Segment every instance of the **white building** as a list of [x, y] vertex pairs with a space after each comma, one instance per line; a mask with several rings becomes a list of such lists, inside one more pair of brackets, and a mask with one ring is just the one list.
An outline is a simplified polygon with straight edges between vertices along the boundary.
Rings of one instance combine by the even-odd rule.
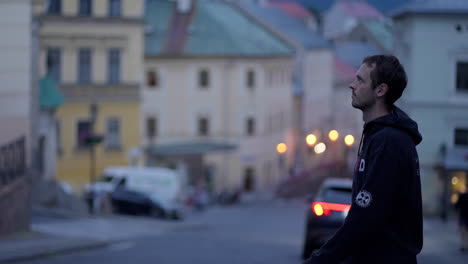
[[[289, 158], [281, 165], [276, 149], [277, 143], [284, 142], [289, 145], [292, 141], [291, 130], [292, 115], [291, 76], [293, 65], [293, 49], [284, 41], [253, 20], [233, 3], [228, 1], [189, 1], [189, 9], [175, 1], [161, 0], [149, 0], [146, 6], [147, 29], [145, 51], [145, 73], [146, 81], [142, 93], [142, 144], [152, 157], [168, 159], [182, 159], [189, 163], [189, 184], [206, 184], [216, 189], [272, 190], [278, 182], [287, 177], [286, 167], [290, 162]], [[219, 153], [214, 150], [226, 150]]]
[[[435, 212], [445, 208], [449, 208], [450, 201], [454, 202], [457, 198], [457, 192], [466, 191], [468, 161], [468, 1], [460, 0], [431, 0], [412, 2], [393, 13], [396, 29], [396, 54], [402, 61], [409, 77], [409, 82], [403, 98], [402, 105], [412, 118], [418, 122], [423, 139], [422, 143], [418, 147], [421, 170], [424, 206], [427, 213]], [[445, 147], [445, 154], [441, 159], [442, 151]], [[438, 172], [437, 167], [444, 169]], [[445, 200], [442, 205], [442, 196]]]
[[[37, 113], [37, 103], [32, 99], [37, 98], [37, 89], [32, 89], [33, 84], [36, 80], [33, 76], [31, 67], [32, 49], [33, 45], [32, 36], [32, 12], [30, 0], [4, 0], [0, 2], [0, 34], [3, 36], [0, 42], [0, 80], [2, 84], [0, 87], [0, 121], [1, 126], [0, 131], [0, 145], [10, 142], [22, 136], [26, 138], [27, 149], [31, 148], [32, 139], [33, 113]], [[28, 159], [30, 162], [29, 151], [28, 153]]]

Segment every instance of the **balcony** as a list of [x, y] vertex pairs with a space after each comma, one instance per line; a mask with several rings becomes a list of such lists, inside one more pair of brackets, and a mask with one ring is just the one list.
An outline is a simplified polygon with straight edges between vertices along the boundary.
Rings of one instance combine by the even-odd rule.
[[87, 102], [96, 101], [119, 102], [138, 102], [140, 99], [139, 84], [135, 83], [128, 83], [106, 84], [62, 84], [58, 87], [65, 97], [65, 102]]

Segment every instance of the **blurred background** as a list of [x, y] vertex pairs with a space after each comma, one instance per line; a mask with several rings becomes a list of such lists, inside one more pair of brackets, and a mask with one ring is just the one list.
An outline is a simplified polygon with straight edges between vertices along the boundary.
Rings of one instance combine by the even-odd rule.
[[424, 141], [418, 146], [425, 220], [425, 247], [419, 257], [420, 263], [466, 263], [468, 254], [460, 253], [455, 205], [459, 194], [467, 192], [468, 150], [468, 0], [0, 0], [0, 262], [61, 263], [129, 263], [183, 263], [299, 263], [303, 247], [306, 214], [311, 212], [310, 203], [324, 180], [330, 178], [351, 179], [363, 124], [361, 112], [351, 107], [349, 86], [364, 57], [382, 53], [397, 55], [410, 78], [407, 89], [397, 104], [417, 121]]

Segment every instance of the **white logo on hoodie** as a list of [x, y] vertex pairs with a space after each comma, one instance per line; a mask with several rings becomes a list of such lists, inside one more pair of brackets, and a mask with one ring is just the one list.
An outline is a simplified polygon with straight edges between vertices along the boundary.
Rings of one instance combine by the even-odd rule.
[[363, 159], [361, 159], [359, 167], [359, 171], [362, 172], [365, 170], [365, 160]]

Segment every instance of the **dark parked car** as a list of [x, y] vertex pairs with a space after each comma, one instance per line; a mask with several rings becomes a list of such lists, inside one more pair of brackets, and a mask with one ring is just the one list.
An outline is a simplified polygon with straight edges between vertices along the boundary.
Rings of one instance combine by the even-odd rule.
[[317, 194], [313, 199], [309, 199], [310, 206], [307, 211], [305, 234], [302, 257], [304, 259], [309, 258], [314, 249], [320, 248], [337, 230], [343, 223], [351, 206], [352, 188], [352, 181], [349, 179], [328, 178], [322, 183]]
[[111, 199], [113, 208], [115, 212], [120, 213], [124, 213], [138, 215], [148, 215], [161, 218], [181, 219], [183, 218], [182, 211], [174, 209], [170, 211], [166, 210], [162, 203], [157, 201], [157, 197], [151, 197], [150, 195], [143, 192], [135, 191], [124, 188], [116, 188], [111, 194]]

